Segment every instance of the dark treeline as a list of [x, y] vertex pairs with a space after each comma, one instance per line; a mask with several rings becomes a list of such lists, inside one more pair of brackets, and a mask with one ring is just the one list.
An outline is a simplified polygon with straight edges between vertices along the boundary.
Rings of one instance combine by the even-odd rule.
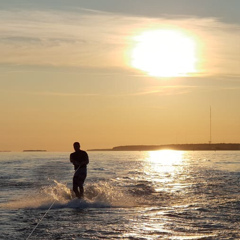
[[183, 150], [188, 151], [199, 150], [197, 151], [206, 150], [240, 150], [240, 144], [238, 143], [216, 143], [214, 144], [205, 143], [201, 144], [179, 144], [159, 145], [134, 145], [118, 146], [114, 147], [111, 149], [93, 149], [88, 151], [147, 151], [162, 150], [166, 149], [175, 150]]

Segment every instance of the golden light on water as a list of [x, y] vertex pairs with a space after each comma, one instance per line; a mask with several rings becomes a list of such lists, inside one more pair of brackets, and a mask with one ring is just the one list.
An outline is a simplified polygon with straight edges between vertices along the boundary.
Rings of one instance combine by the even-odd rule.
[[178, 164], [181, 163], [182, 159], [182, 155], [183, 153], [182, 151], [168, 150], [161, 150], [159, 151], [150, 151], [149, 154], [149, 161], [159, 163], [170, 165]]
[[149, 152], [149, 156], [148, 161], [155, 165], [156, 169], [157, 170], [161, 169], [161, 171], [168, 172], [173, 172], [173, 171], [177, 165], [178, 166], [182, 161], [182, 157], [183, 153], [182, 151], [166, 150], [163, 150], [159, 151], [153, 151]]
[[[178, 175], [183, 169], [184, 151], [165, 150], [162, 150], [158, 151], [149, 151], [145, 158], [147, 164], [145, 166], [144, 170], [150, 180], [155, 183], [154, 187], [156, 192], [161, 191], [176, 191], [183, 188], [184, 187], [178, 180]], [[168, 183], [168, 185], [164, 184]]]
[[193, 38], [192, 38], [183, 32], [175, 30], [150, 30], [146, 31], [139, 35], [134, 37], [135, 45], [132, 50], [131, 57], [131, 66], [144, 72], [151, 76], [162, 77], [172, 77], [187, 76], [197, 72], [196, 66], [197, 58], [196, 54], [197, 50], [196, 47], [196, 43]]

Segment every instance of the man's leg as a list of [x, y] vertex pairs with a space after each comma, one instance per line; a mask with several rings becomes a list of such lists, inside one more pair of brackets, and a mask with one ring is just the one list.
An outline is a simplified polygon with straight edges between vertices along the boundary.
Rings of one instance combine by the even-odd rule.
[[78, 189], [78, 181], [76, 180], [79, 180], [75, 177], [73, 177], [73, 191], [78, 199], [79, 197], [80, 199], [81, 195]]
[[80, 198], [83, 198], [84, 196], [84, 189], [82, 184], [80, 187], [79, 185], [80, 193]]
[[83, 198], [84, 196], [84, 187], [83, 187], [86, 177], [86, 175], [81, 175], [78, 180], [78, 184], [80, 192], [80, 198]]

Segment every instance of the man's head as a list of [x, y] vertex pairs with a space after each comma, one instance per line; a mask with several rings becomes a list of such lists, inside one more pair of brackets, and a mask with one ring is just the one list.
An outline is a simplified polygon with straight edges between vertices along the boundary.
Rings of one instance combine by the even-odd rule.
[[75, 151], [76, 151], [80, 149], [80, 143], [78, 142], [74, 142], [73, 146]]

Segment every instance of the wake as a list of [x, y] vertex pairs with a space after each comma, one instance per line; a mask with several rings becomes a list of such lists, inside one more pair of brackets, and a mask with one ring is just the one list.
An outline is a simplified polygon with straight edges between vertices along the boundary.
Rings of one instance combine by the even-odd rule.
[[31, 192], [27, 195], [10, 201], [1, 205], [1, 207], [12, 209], [40, 209], [44, 210], [49, 208], [51, 205], [51, 209], [72, 208], [78, 208], [82, 209], [87, 208], [100, 208], [123, 207], [131, 207], [136, 205], [136, 202], [134, 198], [120, 191], [117, 187], [110, 184], [104, 181], [101, 182], [88, 184], [85, 188], [85, 192], [84, 199], [79, 199], [75, 198], [73, 192], [68, 188], [66, 184], [61, 183], [53, 179], [53, 185], [47, 186], [42, 188], [34, 193]]

